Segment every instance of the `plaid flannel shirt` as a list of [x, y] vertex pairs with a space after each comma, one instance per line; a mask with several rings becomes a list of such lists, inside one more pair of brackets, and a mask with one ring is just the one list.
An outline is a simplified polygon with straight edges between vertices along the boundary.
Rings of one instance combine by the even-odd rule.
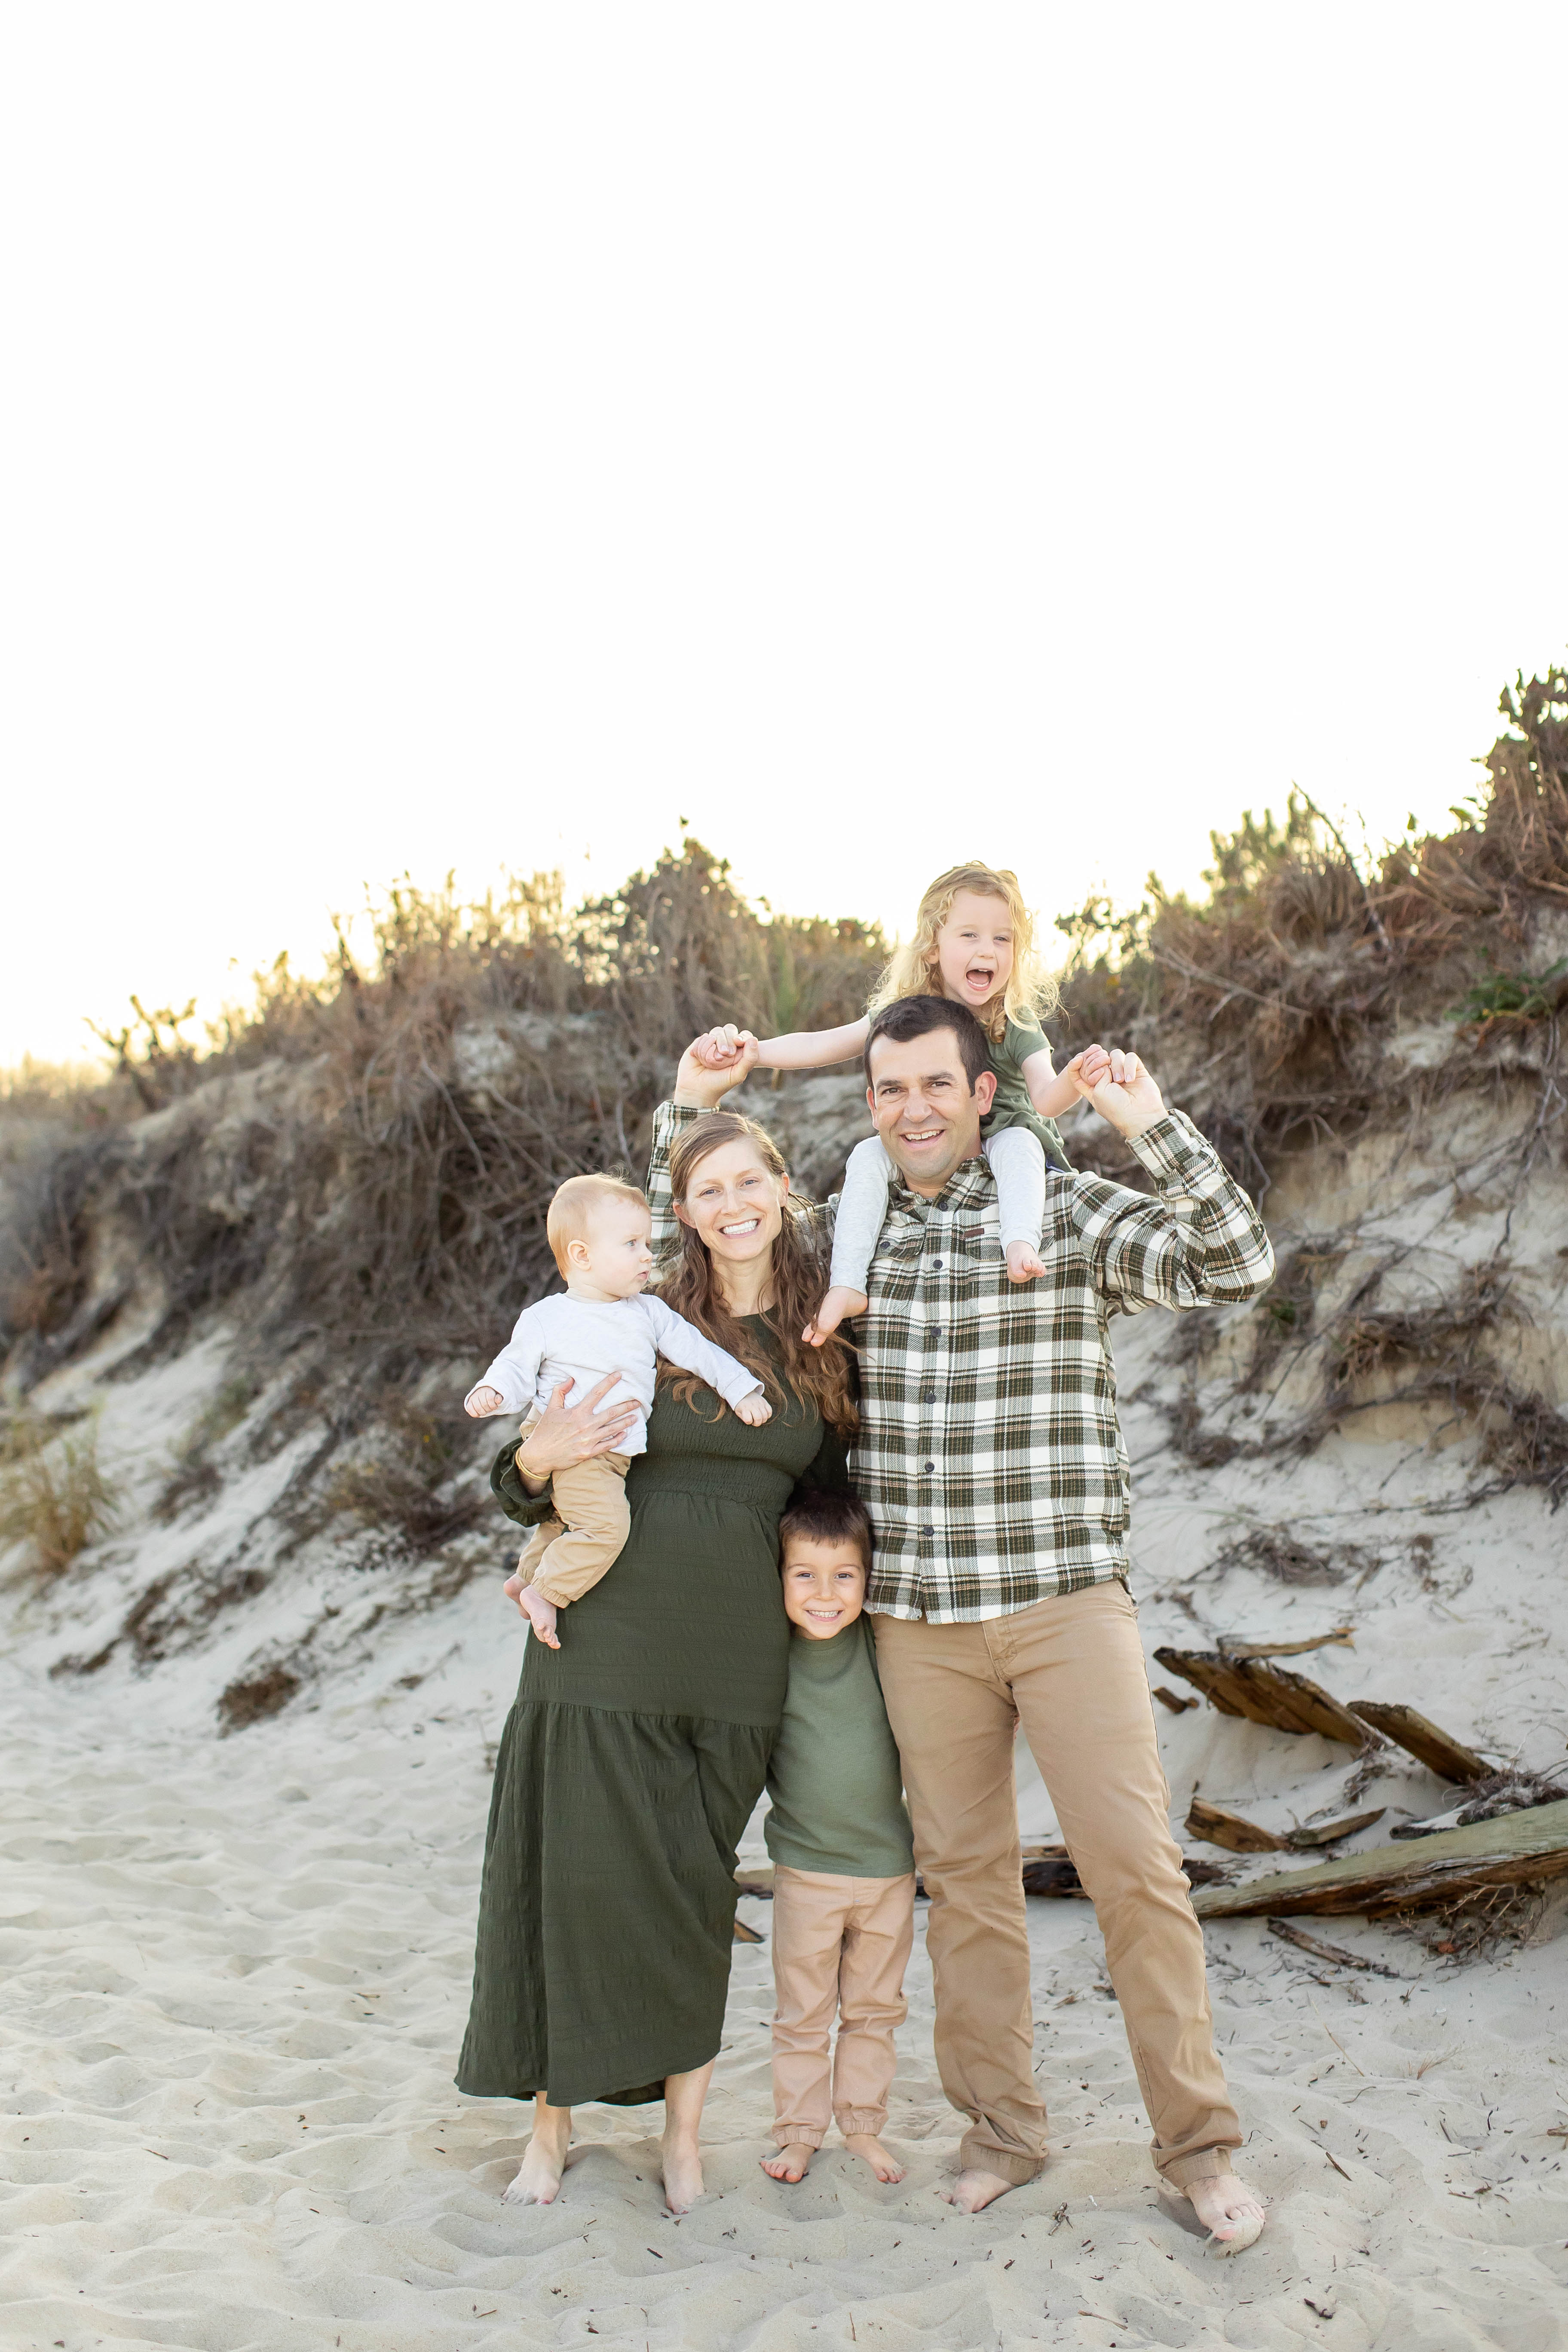
[[[1130, 1144], [1157, 1186], [1152, 1199], [1094, 1176], [1047, 1171], [1041, 1278], [1017, 1286], [1006, 1278], [994, 1181], [984, 1157], [963, 1162], [934, 1202], [922, 1201], [896, 1179], [868, 1280], [868, 1310], [854, 1328], [860, 1353], [860, 1427], [849, 1461], [854, 1486], [873, 1518], [877, 1545], [866, 1605], [872, 1611], [944, 1622], [987, 1618], [1129, 1574], [1130, 1465], [1120, 1429], [1108, 1325], [1113, 1313], [1248, 1300], [1269, 1283], [1274, 1254], [1258, 1211], [1190, 1120], [1173, 1110]], [[667, 1166], [670, 1136], [697, 1113], [667, 1102], [656, 1114], [647, 1186], [658, 1246], [675, 1231]]]

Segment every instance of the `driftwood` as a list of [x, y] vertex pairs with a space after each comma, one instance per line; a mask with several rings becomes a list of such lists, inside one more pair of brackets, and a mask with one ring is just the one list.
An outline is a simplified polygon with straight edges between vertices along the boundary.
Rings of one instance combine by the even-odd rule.
[[1195, 1707], [1201, 1703], [1196, 1697], [1181, 1697], [1164, 1685], [1155, 1685], [1152, 1695], [1172, 1712], [1181, 1713]]
[[1338, 1965], [1402, 1981], [1407, 1980], [1402, 1972], [1310, 1936], [1284, 1919], [1269, 1918], [1266, 1924], [1272, 1935], [1316, 1957]]
[[1194, 1895], [1194, 1907], [1204, 1919], [1253, 1914], [1359, 1913], [1374, 1917], [1453, 1900], [1485, 1888], [1535, 1884], [1568, 1874], [1568, 1800], [1446, 1832], [1415, 1842], [1345, 1856], [1308, 1870], [1273, 1874], [1237, 1885], [1206, 1887]]
[[1368, 1727], [1321, 1686], [1306, 1677], [1256, 1658], [1230, 1657], [1222, 1653], [1184, 1652], [1162, 1647], [1153, 1654], [1158, 1664], [1194, 1684], [1220, 1711], [1298, 1735], [1314, 1733], [1359, 1749], [1369, 1744]]
[[1344, 1625], [1334, 1629], [1321, 1636], [1284, 1642], [1243, 1642], [1222, 1636], [1218, 1642], [1221, 1654], [1226, 1660], [1264, 1659], [1303, 1654], [1329, 1645], [1353, 1646], [1353, 1628]]
[[[1022, 1877], [1026, 1895], [1088, 1898], [1065, 1844], [1033, 1844], [1023, 1847]], [[1183, 1867], [1192, 1886], [1227, 1884], [1231, 1874], [1226, 1865], [1184, 1854]]]
[[1285, 1843], [1295, 1850], [1308, 1850], [1324, 1847], [1348, 1838], [1371, 1826], [1383, 1817], [1386, 1808], [1381, 1808], [1319, 1825], [1300, 1827], [1287, 1833]]
[[1243, 1816], [1194, 1796], [1184, 1823], [1188, 1835], [1237, 1853], [1285, 1851], [1288, 1841]]
[[765, 1940], [762, 1935], [737, 1918], [733, 1923], [732, 1941], [736, 1943], [759, 1944]]
[[1461, 1783], [1490, 1777], [1494, 1768], [1475, 1753], [1449, 1737], [1414, 1708], [1393, 1703], [1356, 1701], [1350, 1711], [1374, 1731], [1401, 1747], [1441, 1778]]
[[1279, 1835], [1245, 1817], [1194, 1796], [1184, 1822], [1188, 1834], [1237, 1853], [1319, 1849], [1353, 1835], [1382, 1818], [1384, 1807], [1323, 1824], [1295, 1829]]

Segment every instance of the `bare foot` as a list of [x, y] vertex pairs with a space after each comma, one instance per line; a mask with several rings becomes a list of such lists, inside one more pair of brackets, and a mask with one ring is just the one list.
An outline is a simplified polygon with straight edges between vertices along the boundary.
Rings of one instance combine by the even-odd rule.
[[536, 2104], [534, 2128], [518, 2173], [502, 2193], [502, 2202], [520, 2205], [544, 2205], [553, 2202], [559, 2193], [571, 2138], [571, 2109], [544, 2107], [542, 2101]]
[[870, 2133], [858, 2132], [845, 2135], [845, 2145], [851, 2154], [869, 2166], [879, 2180], [887, 2183], [896, 2183], [905, 2177], [905, 2168], [883, 2146], [878, 2137]]
[[1231, 2172], [1189, 2183], [1184, 2192], [1200, 2220], [1212, 2232], [1207, 2245], [1215, 2254], [1234, 2255], [1256, 2242], [1265, 2226], [1266, 2211], [1258, 2197]]
[[661, 2142], [661, 2165], [666, 2207], [672, 2214], [680, 2215], [689, 2211], [704, 2194], [703, 2172], [695, 2137], [667, 2130]]
[[1015, 1284], [1022, 1284], [1037, 1279], [1046, 1272], [1046, 1266], [1034, 1247], [1024, 1242], [1016, 1242], [1008, 1245], [1005, 1255], [1009, 1280]]
[[762, 2168], [772, 2178], [781, 2182], [795, 2183], [804, 2178], [816, 2151], [809, 2143], [789, 2143], [781, 2147], [773, 2158], [762, 2160]]
[[982, 2169], [965, 2169], [959, 2174], [952, 2188], [939, 2191], [945, 2200], [959, 2210], [970, 2213], [979, 2212], [1016, 2184]]

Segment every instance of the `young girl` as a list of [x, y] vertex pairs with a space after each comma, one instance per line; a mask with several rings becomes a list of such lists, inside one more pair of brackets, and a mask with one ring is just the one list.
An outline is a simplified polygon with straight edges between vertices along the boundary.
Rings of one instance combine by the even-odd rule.
[[[1037, 1251], [1044, 1213], [1046, 1157], [1066, 1171], [1071, 1168], [1053, 1119], [1079, 1099], [1074, 1071], [1093, 1081], [1103, 1052], [1093, 1046], [1057, 1075], [1038, 1015], [1056, 1005], [1056, 987], [1039, 967], [1033, 943], [1033, 925], [1015, 873], [972, 863], [952, 868], [931, 883], [921, 900], [913, 940], [895, 952], [864, 1018], [825, 1032], [794, 1034], [763, 1042], [758, 1063], [767, 1068], [813, 1068], [857, 1058], [864, 1050], [870, 1015], [899, 997], [929, 992], [970, 1007], [987, 1034], [997, 1086], [992, 1110], [983, 1121], [984, 1147], [996, 1182], [1001, 1234], [1011, 1280], [1026, 1283], [1044, 1271]], [[886, 1213], [891, 1164], [879, 1138], [871, 1137], [850, 1154], [836, 1225], [829, 1290], [815, 1319], [814, 1335], [827, 1336], [846, 1318], [864, 1313], [868, 1265]], [[734, 1060], [735, 1032], [716, 1028], [705, 1042], [702, 1057], [716, 1068]]]

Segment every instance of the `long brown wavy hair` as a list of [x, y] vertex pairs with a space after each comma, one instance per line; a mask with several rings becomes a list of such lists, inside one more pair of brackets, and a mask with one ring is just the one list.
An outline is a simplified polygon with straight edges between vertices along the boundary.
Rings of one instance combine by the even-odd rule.
[[[710, 1253], [690, 1225], [680, 1224], [679, 1254], [657, 1284], [658, 1296], [710, 1339], [755, 1371], [774, 1405], [784, 1403], [781, 1382], [815, 1406], [827, 1423], [845, 1433], [857, 1425], [849, 1349], [836, 1332], [820, 1350], [801, 1339], [829, 1282], [826, 1240], [811, 1208], [785, 1196], [781, 1230], [773, 1244], [771, 1286], [773, 1303], [766, 1312], [782, 1361], [772, 1360], [724, 1300]], [[787, 1168], [776, 1144], [763, 1128], [736, 1111], [716, 1110], [705, 1113], [681, 1129], [670, 1150], [672, 1198], [684, 1203], [700, 1163], [716, 1150], [737, 1139], [749, 1141], [773, 1177], [787, 1180]], [[659, 1375], [685, 1402], [694, 1402], [699, 1379], [660, 1360]]]

